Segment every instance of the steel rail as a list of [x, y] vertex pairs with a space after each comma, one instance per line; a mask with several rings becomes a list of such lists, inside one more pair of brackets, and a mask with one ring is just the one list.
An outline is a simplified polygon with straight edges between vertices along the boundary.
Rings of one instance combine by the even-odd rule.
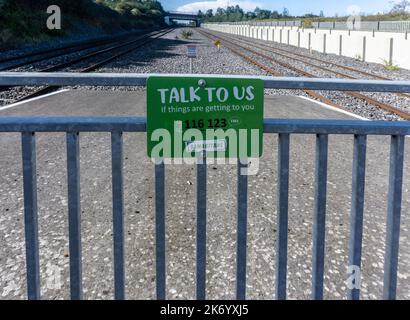
[[[308, 59], [329, 65], [334, 66], [338, 68], [342, 68], [346, 70], [358, 73], [375, 78], [381, 80], [394, 80], [389, 78], [362, 71], [354, 68], [341, 65], [313, 57], [300, 54], [293, 52], [280, 48], [275, 48], [271, 46], [266, 46], [264, 47], [255, 43], [252, 43], [252, 46], [265, 51], [274, 53], [287, 59], [292, 59], [321, 70], [329, 72], [345, 78], [354, 79], [359, 79], [356, 77], [354, 77], [348, 74], [333, 70], [329, 68], [318, 65], [305, 60], [304, 59]], [[245, 44], [249, 45], [244, 39], [231, 36], [230, 38]], [[395, 93], [399, 96], [410, 98], [410, 95], [405, 93]], [[290, 57], [286, 54], [290, 54], [298, 57], [305, 58], [303, 59], [292, 57]], [[224, 35], [228, 38], [230, 36]], [[279, 53], [283, 51], [285, 53]]]
[[[218, 39], [229, 43], [244, 50], [246, 50], [254, 54], [264, 58], [290, 70], [307, 77], [314, 78], [318, 78], [318, 77], [310, 73], [300, 69], [293, 66], [288, 63], [283, 62], [259, 52], [249, 48], [245, 47], [226, 39], [226, 37], [218, 36], [214, 35], [211, 33], [205, 32], [205, 34], [211, 35]], [[376, 106], [384, 110], [397, 115], [401, 117], [406, 120], [410, 120], [410, 114], [397, 108], [393, 106], [364, 95], [357, 92], [347, 91], [346, 93], [351, 96], [359, 100], [363, 100], [368, 103]], [[334, 103], [329, 104], [340, 109], [346, 110], [346, 109]], [[253, 60], [251, 57], [250, 60], [246, 59], [249, 61]]]
[[[73, 42], [69, 44], [58, 47], [37, 50], [23, 54], [0, 59], [0, 64], [2, 64], [16, 60], [24, 59], [41, 55], [49, 54], [43, 57], [40, 57], [21, 63], [0, 68], [0, 71], [10, 70], [22, 66], [27, 65], [47, 59], [68, 54], [80, 50], [77, 48], [86, 48], [94, 46], [103, 45], [108, 43], [112, 43], [120, 41], [124, 39], [138, 35], [145, 35], [140, 32], [133, 32], [131, 33], [124, 34], [117, 36], [109, 37], [97, 38], [86, 40]], [[156, 31], [152, 31], [146, 34], [146, 35], [151, 33]], [[62, 53], [59, 52], [69, 49]]]
[[[122, 45], [112, 47], [89, 54], [59, 65], [52, 67], [44, 69], [44, 72], [48, 72], [56, 70], [70, 66], [77, 63], [99, 55], [119, 49], [133, 44], [138, 43], [137, 45], [120, 52], [109, 57], [103, 60], [93, 64], [79, 71], [81, 73], [85, 73], [93, 71], [102, 66], [141, 47], [159, 38], [172, 31], [173, 30], [167, 30], [156, 33], [154, 37], [149, 36], [145, 36], [136, 40], [130, 41], [125, 44], [120, 44]], [[47, 86], [44, 88], [42, 88], [20, 98], [15, 102], [20, 102], [45, 94], [52, 92], [58, 89], [60, 87], [52, 86]], [[142, 40], [146, 40], [142, 42], [138, 42]]]
[[[119, 44], [103, 49], [98, 49], [94, 51], [81, 56], [59, 64], [49, 67], [38, 70], [37, 72], [46, 72], [57, 71], [74, 64], [88, 59], [93, 57], [107, 52], [113, 50], [129, 45], [136, 42], [156, 35], [164, 31], [162, 30], [158, 31], [155, 31], [145, 35], [140, 36], [136, 39], [130, 41], [122, 42]], [[0, 88], [0, 92], [6, 91], [12, 87], [4, 87]], [[9, 70], [9, 68], [4, 69], [0, 69], [0, 71]], [[122, 40], [115, 41], [111, 44], [113, 44]], [[42, 58], [37, 60], [41, 61], [45, 59]], [[65, 53], [60, 56], [66, 55]], [[24, 63], [20, 65], [25, 65]], [[96, 47], [101, 46], [97, 45]]]
[[[244, 59], [260, 68], [265, 71], [274, 76], [283, 76], [283, 74], [276, 71], [248, 56], [244, 54], [232, 47], [225, 44], [226, 47], [233, 52]], [[348, 110], [320, 94], [314, 91], [310, 90], [303, 90], [304, 92], [313, 98], [316, 99], [320, 100], [322, 102], [327, 104], [345, 111], [349, 111]], [[206, 32], [202, 35], [207, 36]], [[216, 37], [222, 40], [224, 39], [218, 37]], [[211, 33], [207, 35], [211, 36]]]

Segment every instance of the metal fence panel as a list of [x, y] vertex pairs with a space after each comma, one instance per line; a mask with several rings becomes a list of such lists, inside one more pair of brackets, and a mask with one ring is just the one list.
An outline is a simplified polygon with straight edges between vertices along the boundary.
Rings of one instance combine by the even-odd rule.
[[[289, 188], [290, 137], [295, 134], [316, 134], [315, 195], [315, 205], [313, 215], [313, 260], [312, 299], [323, 299], [323, 284], [326, 218], [326, 194], [328, 151], [328, 136], [333, 134], [354, 135], [351, 220], [350, 225], [349, 264], [360, 267], [361, 261], [367, 135], [384, 135], [391, 136], [390, 166], [384, 280], [384, 299], [396, 299], [398, 254], [403, 178], [404, 148], [405, 136], [410, 134], [410, 122], [359, 121], [337, 120], [316, 120], [264, 119], [264, 134], [278, 134], [278, 172], [277, 219], [278, 223], [276, 265], [276, 299], [286, 299]], [[125, 299], [123, 167], [123, 132], [146, 132], [146, 119], [138, 117], [9, 117], [0, 117], [0, 132], [19, 132], [22, 136], [22, 143], [27, 279], [28, 299], [40, 299], [40, 280], [37, 207], [35, 132], [66, 132], [69, 236], [70, 260], [70, 287], [72, 299], [82, 299], [80, 176], [80, 132], [111, 132], [113, 219], [114, 272], [115, 299]], [[165, 165], [162, 159], [158, 159], [155, 168], [156, 295], [158, 299], [166, 299], [166, 240]], [[239, 159], [238, 163], [237, 228], [237, 248], [236, 299], [246, 299], [247, 224], [248, 198], [248, 177], [242, 173], [248, 166], [246, 159]], [[206, 271], [207, 177], [206, 162], [200, 161], [197, 165], [197, 281], [196, 294], [198, 299], [206, 299]], [[381, 81], [348, 83], [337, 79], [332, 85], [341, 88], [375, 88], [383, 92], [388, 87], [398, 91], [410, 89], [409, 82], [385, 82]], [[284, 86], [328, 88], [324, 80], [284, 79], [264, 78], [266, 86]], [[101, 81], [107, 85], [119, 76], [87, 77], [86, 82]], [[73, 81], [78, 78], [61, 75], [56, 78], [43, 78], [43, 81]], [[135, 81], [145, 81], [145, 76], [123, 78], [121, 83], [129, 85]], [[355, 299], [360, 298], [360, 290], [348, 290], [348, 298]], [[24, 76], [24, 82], [35, 81]], [[8, 79], [0, 81], [16, 80], [15, 75]]]
[[[286, 299], [288, 220], [289, 162], [290, 134], [317, 134], [316, 157], [315, 200], [313, 235], [313, 265], [312, 294], [314, 299], [323, 299], [323, 280], [325, 235], [328, 134], [354, 134], [353, 180], [349, 263], [360, 267], [363, 224], [364, 186], [367, 134], [380, 134], [392, 136], [390, 168], [390, 186], [388, 204], [384, 297], [388, 299], [394, 299], [397, 282], [397, 272], [404, 149], [404, 135], [410, 134], [410, 122], [389, 123], [385, 122], [316, 120], [280, 120], [266, 119], [264, 129], [265, 133], [275, 133], [279, 136], [278, 173], [278, 226], [276, 280], [276, 299]], [[53, 118], [8, 118], [0, 118], [0, 132], [22, 132], [25, 217], [26, 226], [28, 299], [40, 299], [38, 248], [38, 239], [35, 155], [35, 136], [32, 131], [25, 131], [27, 127], [50, 132], [67, 130], [67, 152], [70, 266], [71, 299], [82, 299], [81, 254], [81, 230], [79, 168], [79, 131], [71, 131], [80, 118], [69, 118], [64, 127]], [[124, 251], [122, 153], [122, 130], [116, 125], [112, 134], [112, 166], [113, 200], [115, 299], [124, 299]], [[165, 192], [165, 166], [162, 160], [155, 165], [155, 202], [157, 299], [166, 299]], [[248, 186], [247, 175], [241, 174], [247, 167], [246, 162], [238, 160], [237, 271], [237, 299], [246, 299], [246, 276], [247, 216]], [[197, 167], [197, 299], [206, 299], [206, 164], [202, 161]], [[130, 128], [131, 123], [136, 124], [141, 118], [114, 119], [110, 117], [105, 119], [99, 118], [87, 118], [88, 130], [93, 131], [97, 130], [109, 132], [114, 129], [110, 124], [122, 123], [124, 129], [139, 132], [146, 130], [142, 123]], [[358, 300], [360, 292], [356, 289], [349, 291], [349, 298]]]

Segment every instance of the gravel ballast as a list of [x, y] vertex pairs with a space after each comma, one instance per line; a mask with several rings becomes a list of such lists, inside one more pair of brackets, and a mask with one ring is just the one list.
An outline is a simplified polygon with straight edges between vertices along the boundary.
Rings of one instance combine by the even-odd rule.
[[[189, 73], [189, 60], [186, 55], [186, 45], [195, 42], [198, 46], [198, 57], [194, 61], [194, 73], [215, 74], [258, 75], [269, 76], [269, 74], [258, 67], [246, 61], [223, 46], [218, 50], [211, 40], [197, 32], [188, 40], [183, 40], [180, 30], [176, 30], [131, 53], [104, 66], [97, 72], [142, 73]], [[330, 67], [335, 63], [346, 66], [355, 68], [381, 76], [399, 80], [410, 79], [410, 70], [387, 71], [382, 65], [365, 63], [349, 58], [323, 54], [280, 44], [214, 32], [215, 35], [226, 37], [240, 45], [269, 56], [267, 51], [257, 47], [262, 46], [268, 49], [281, 49], [304, 55], [307, 59], [311, 56], [328, 62], [320, 63], [316, 61], [311, 62], [359, 79], [367, 78], [362, 74]], [[323, 96], [332, 100], [336, 104], [351, 112], [363, 117], [374, 120], [386, 120], [393, 121], [400, 120], [399, 116], [383, 110], [362, 100], [350, 96], [341, 92], [318, 92]], [[392, 105], [408, 113], [410, 102], [410, 98], [384, 93], [362, 93], [377, 100]], [[334, 74], [316, 68], [295, 60], [289, 59], [270, 53], [273, 58], [305, 71], [317, 77], [341, 77]], [[33, 88], [25, 87], [0, 92], [0, 106], [12, 103], [29, 92], [33, 92]], [[300, 76], [297, 72], [290, 70], [285, 67], [254, 54], [247, 52], [243, 52], [249, 56], [263, 63], [276, 72], [286, 76]], [[307, 92], [296, 90], [270, 90], [265, 90], [266, 95], [291, 95], [308, 96]], [[100, 90], [145, 90], [145, 88], [137, 87], [82, 87], [75, 89]], [[35, 71], [46, 66], [44, 62], [32, 66], [21, 68], [21, 71]], [[53, 64], [65, 61], [81, 53], [71, 55], [54, 59]], [[77, 71], [87, 63], [83, 62], [81, 64], [70, 67], [63, 71]]]

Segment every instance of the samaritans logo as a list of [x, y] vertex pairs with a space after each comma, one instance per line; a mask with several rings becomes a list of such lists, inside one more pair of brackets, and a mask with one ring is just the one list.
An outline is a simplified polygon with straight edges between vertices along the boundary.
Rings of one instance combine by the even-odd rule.
[[160, 159], [174, 163], [192, 163], [192, 159], [205, 158], [210, 159], [228, 159], [236, 162], [238, 158], [243, 159], [258, 159], [262, 154], [264, 86], [262, 80], [256, 79], [228, 78], [167, 77], [149, 77], [147, 85], [147, 120], [148, 156], [156, 162]]

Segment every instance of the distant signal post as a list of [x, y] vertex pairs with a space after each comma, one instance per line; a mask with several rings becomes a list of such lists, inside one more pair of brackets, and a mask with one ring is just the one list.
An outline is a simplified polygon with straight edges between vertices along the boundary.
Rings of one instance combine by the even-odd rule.
[[196, 58], [197, 58], [197, 46], [194, 44], [189, 44], [191, 45], [187, 45], [187, 55], [190, 61], [190, 73], [193, 74], [193, 59]]

